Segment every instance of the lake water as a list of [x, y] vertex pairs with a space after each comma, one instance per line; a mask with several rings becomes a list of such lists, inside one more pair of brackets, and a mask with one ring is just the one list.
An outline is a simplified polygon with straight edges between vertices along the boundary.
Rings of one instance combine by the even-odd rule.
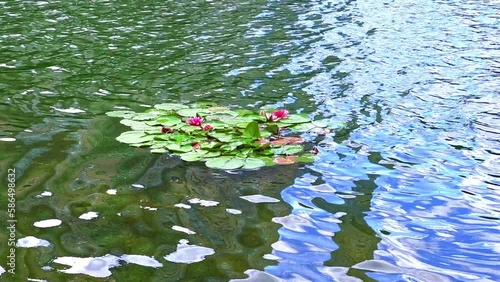
[[[30, 1], [0, 1], [0, 164], [2, 191], [0, 198], [0, 281], [127, 281], [331, 281], [499, 281], [500, 229], [500, 4], [497, 0], [317, 1]], [[117, 119], [104, 116], [107, 111], [126, 108], [140, 112], [160, 102], [191, 103], [211, 101], [226, 106], [256, 109], [267, 104], [346, 124], [345, 128], [319, 139], [319, 152], [314, 163], [272, 167], [250, 172], [227, 172], [207, 169], [203, 164], [188, 164], [167, 155], [157, 155], [116, 142], [114, 138], [127, 129]], [[8, 169], [16, 170], [16, 276], [8, 270]]]

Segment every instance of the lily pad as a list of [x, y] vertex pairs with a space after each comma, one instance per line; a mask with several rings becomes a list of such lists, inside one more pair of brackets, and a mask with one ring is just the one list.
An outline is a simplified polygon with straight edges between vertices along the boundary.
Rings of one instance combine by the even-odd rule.
[[159, 115], [160, 114], [156, 113], [152, 112], [153, 113], [145, 113], [137, 114], [131, 118], [132, 120], [139, 121], [143, 121], [156, 119]]
[[171, 151], [182, 152], [188, 152], [192, 150], [192, 146], [188, 145], [182, 145], [182, 146], [178, 144], [174, 143], [166, 146], [167, 149]]
[[182, 109], [178, 111], [177, 112], [178, 115], [185, 117], [194, 117], [198, 115], [202, 115], [200, 116], [206, 115], [211, 113], [210, 111], [206, 109], [196, 108], [189, 108], [187, 109]]
[[261, 137], [260, 130], [257, 122], [255, 121], [251, 121], [246, 127], [244, 132], [243, 133], [243, 137], [245, 137], [250, 138], [254, 140], [262, 138]]
[[136, 113], [132, 111], [128, 110], [121, 110], [119, 111], [111, 111], [106, 113], [107, 116], [112, 117], [126, 118], [130, 118], [136, 115]]
[[277, 164], [285, 165], [288, 164], [293, 164], [297, 162], [297, 161], [295, 156], [283, 156], [285, 157], [280, 157], [274, 158], [273, 162]]
[[166, 116], [162, 116], [153, 121], [164, 126], [173, 126], [182, 123], [182, 120], [178, 117], [174, 115], [170, 115]]
[[288, 123], [295, 124], [311, 122], [311, 121], [307, 116], [301, 115], [293, 114], [284, 119], [281, 119], [280, 122], [284, 123]]
[[221, 157], [214, 158], [209, 160], [205, 163], [207, 167], [211, 168], [228, 170], [237, 169], [243, 167], [245, 164], [245, 159], [241, 158], [225, 156], [221, 156]]
[[129, 144], [135, 144], [142, 143], [153, 140], [153, 136], [145, 134], [143, 131], [129, 131], [123, 133], [115, 139], [118, 141], [122, 143]]
[[283, 146], [272, 148], [270, 149], [277, 155], [292, 155], [297, 154], [303, 151], [303, 146], [299, 145], [287, 145]]
[[246, 160], [245, 158], [245, 163], [242, 168], [243, 169], [255, 169], [266, 166], [266, 162], [263, 161], [263, 160], [255, 158], [247, 158]]
[[177, 111], [183, 109], [188, 109], [189, 107], [185, 105], [172, 103], [161, 103], [163, 104], [158, 104], [153, 107], [160, 110], [171, 111]]

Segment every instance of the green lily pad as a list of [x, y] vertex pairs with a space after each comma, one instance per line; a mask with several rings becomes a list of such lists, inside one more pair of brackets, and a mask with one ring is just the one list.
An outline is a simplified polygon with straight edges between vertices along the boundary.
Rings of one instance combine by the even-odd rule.
[[296, 159], [298, 162], [314, 162], [315, 156], [314, 154], [304, 154], [299, 156], [297, 156]]
[[273, 148], [270, 149], [272, 150], [274, 154], [279, 155], [292, 155], [297, 154], [303, 151], [303, 146], [299, 145], [284, 145], [286, 146], [282, 146]]
[[149, 125], [144, 122], [126, 119], [124, 119], [120, 121], [120, 123], [125, 125], [131, 127], [132, 130], [137, 131], [153, 131], [157, 129], [158, 128]]
[[281, 119], [280, 122], [287, 124], [295, 124], [311, 122], [311, 121], [308, 117], [304, 115], [293, 114], [284, 119]]
[[195, 161], [199, 161], [204, 160], [215, 157], [220, 156], [220, 152], [212, 152], [204, 150], [197, 150], [199, 151], [195, 151], [186, 153], [180, 155], [182, 160], [190, 162]]
[[168, 126], [169, 127], [182, 123], [182, 120], [178, 117], [174, 115], [169, 115], [167, 116], [161, 116], [154, 121], [155, 122], [164, 126]]
[[256, 140], [261, 138], [260, 130], [257, 122], [255, 121], [251, 121], [253, 122], [248, 123], [243, 133], [243, 137], [251, 138], [252, 139]]
[[260, 159], [256, 158], [247, 158], [245, 159], [245, 163], [242, 168], [243, 169], [255, 169], [266, 166], [266, 162]]
[[122, 143], [129, 144], [135, 144], [142, 143], [153, 140], [153, 135], [148, 135], [146, 134], [142, 131], [129, 131], [123, 133], [115, 139], [118, 141]]
[[221, 142], [226, 143], [231, 142], [234, 138], [235, 136], [232, 135], [227, 133], [221, 132], [220, 133], [216, 132], [212, 132], [208, 133], [209, 136], [217, 139]]
[[245, 159], [241, 158], [232, 157], [226, 156], [220, 156], [222, 157], [217, 157], [209, 160], [205, 163], [207, 167], [211, 168], [228, 170], [242, 168], [245, 164]]
[[184, 109], [177, 111], [177, 114], [184, 117], [194, 117], [198, 115], [203, 116], [211, 113], [210, 111], [206, 109], [196, 108], [191, 108], [187, 109]]
[[162, 103], [164, 104], [159, 104], [154, 106], [154, 108], [161, 110], [170, 111], [176, 111], [189, 108], [188, 106], [180, 104], [170, 103]]
[[131, 118], [136, 115], [136, 113], [132, 111], [128, 110], [122, 110], [118, 111], [115, 111], [107, 112], [106, 115], [112, 117], [127, 118], [127, 119]]
[[132, 120], [139, 121], [143, 121], [156, 119], [159, 115], [159, 113], [152, 112], [150, 113], [145, 113], [137, 114], [131, 118]]
[[166, 148], [171, 151], [182, 152], [187, 152], [192, 151], [192, 146], [188, 145], [181, 145], [174, 143], [172, 143], [168, 145], [167, 144]]

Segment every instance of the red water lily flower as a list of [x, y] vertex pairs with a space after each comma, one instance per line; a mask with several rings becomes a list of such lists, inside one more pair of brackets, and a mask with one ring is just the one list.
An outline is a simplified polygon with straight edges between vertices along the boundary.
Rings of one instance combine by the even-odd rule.
[[200, 117], [191, 117], [187, 120], [187, 124], [194, 126], [201, 126], [201, 125], [204, 120], [204, 118]]
[[211, 125], [209, 124], [207, 124], [203, 126], [202, 129], [204, 131], [211, 131], [215, 128]]
[[284, 109], [279, 109], [281, 110], [278, 110], [272, 113], [272, 116], [277, 120], [286, 118], [290, 115], [288, 115], [288, 111]]

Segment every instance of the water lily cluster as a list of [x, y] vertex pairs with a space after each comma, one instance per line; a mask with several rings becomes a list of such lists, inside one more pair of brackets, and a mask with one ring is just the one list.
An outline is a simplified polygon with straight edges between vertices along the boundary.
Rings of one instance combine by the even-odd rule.
[[[325, 134], [330, 131], [325, 121], [313, 121], [305, 114], [291, 114], [285, 109], [255, 112], [243, 109], [232, 110], [226, 107], [199, 105], [190, 106], [180, 104], [166, 103], [156, 105], [142, 114], [131, 111], [110, 111], [107, 116], [123, 118], [120, 122], [133, 130], [122, 133], [116, 140], [137, 147], [149, 147], [152, 153], [168, 153], [179, 156], [183, 161], [204, 161], [208, 167], [222, 169], [255, 169], [265, 166], [280, 164], [289, 164], [299, 162], [309, 162], [314, 160], [314, 154], [319, 151], [311, 144], [306, 144], [300, 134], [307, 132], [318, 135]], [[303, 145], [310, 145], [308, 149]]]

